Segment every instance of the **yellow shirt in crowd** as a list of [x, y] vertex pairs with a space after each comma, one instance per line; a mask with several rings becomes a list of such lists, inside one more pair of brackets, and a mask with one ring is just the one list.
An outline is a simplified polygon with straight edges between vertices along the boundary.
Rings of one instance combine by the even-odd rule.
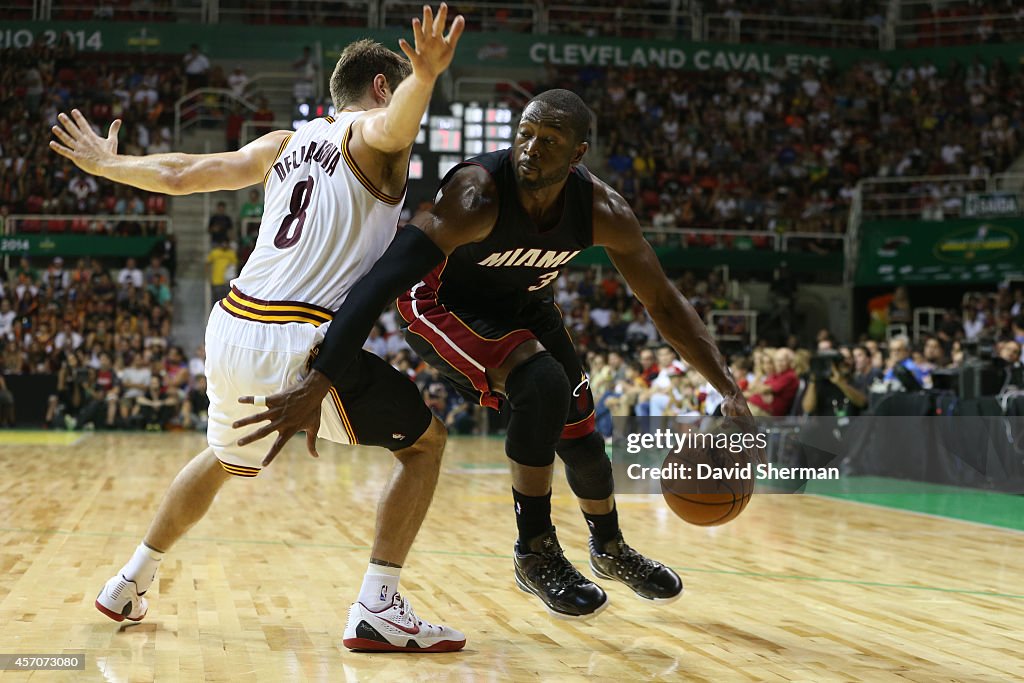
[[207, 262], [210, 266], [210, 283], [215, 286], [227, 284], [229, 278], [225, 276], [228, 266], [236, 266], [232, 270], [235, 274], [237, 271], [237, 257], [233, 249], [222, 247], [214, 247], [207, 256]]

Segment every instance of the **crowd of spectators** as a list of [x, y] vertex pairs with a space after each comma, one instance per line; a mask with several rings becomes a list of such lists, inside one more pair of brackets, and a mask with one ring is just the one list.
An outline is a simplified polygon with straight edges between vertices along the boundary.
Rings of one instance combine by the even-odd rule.
[[64, 44], [55, 47], [37, 46], [31, 48], [3, 50], [0, 59], [0, 214], [101, 215], [124, 217], [111, 220], [75, 219], [20, 222], [17, 232], [47, 232], [106, 233], [123, 235], [160, 234], [166, 223], [146, 218], [167, 214], [166, 196], [143, 192], [80, 172], [72, 163], [47, 148], [58, 113], [76, 107], [105, 134], [111, 120], [121, 118], [123, 122], [119, 136], [119, 151], [133, 155], [171, 151], [171, 130], [174, 101], [178, 98], [183, 80], [177, 58], [149, 57], [143, 62], [113, 55], [89, 55]]
[[[191, 361], [171, 340], [172, 293], [169, 270], [157, 254], [143, 268], [131, 257], [121, 267], [112, 269], [91, 258], [79, 258], [72, 266], [57, 256], [42, 268], [23, 257], [10, 272], [0, 270], [0, 374], [10, 377], [17, 375], [56, 375], [56, 392], [50, 397], [44, 425], [56, 428], [135, 428], [160, 429], [172, 425], [191, 427], [205, 423], [205, 389], [201, 348]], [[13, 423], [14, 397], [0, 385], [0, 426]]]
[[[1024, 73], [997, 59], [988, 67], [976, 58], [969, 66], [953, 63], [941, 72], [930, 61], [894, 69], [880, 62], [863, 62], [843, 71], [820, 71], [808, 65], [796, 73], [779, 66], [769, 72], [682, 72], [636, 67], [624, 69], [548, 69], [546, 87], [572, 87], [582, 95], [597, 115], [597, 127], [608, 155], [605, 167], [596, 170], [630, 201], [641, 220], [660, 228], [683, 227], [744, 229], [756, 231], [842, 233], [858, 179], [871, 176], [900, 177], [947, 174], [985, 175], [1006, 170], [1021, 150], [1019, 130], [1024, 123]], [[929, 191], [914, 199], [920, 206], [941, 201], [947, 205], [947, 216], [958, 211], [958, 198], [949, 203]]]

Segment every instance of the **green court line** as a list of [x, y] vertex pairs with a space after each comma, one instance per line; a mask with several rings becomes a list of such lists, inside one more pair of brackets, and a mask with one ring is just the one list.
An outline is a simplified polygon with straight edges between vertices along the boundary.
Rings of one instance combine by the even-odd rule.
[[1024, 531], [1024, 496], [922, 482], [874, 477], [848, 477], [835, 481], [809, 481], [806, 493], [971, 522], [1020, 531]]
[[[975, 589], [881, 582], [818, 576], [690, 567], [671, 565], [672, 569], [684, 573], [697, 573], [734, 576], [758, 579], [799, 581], [840, 584], [880, 588], [911, 590], [1018, 600], [1024, 600], [1024, 594], [1005, 593]], [[286, 547], [304, 547], [352, 550], [370, 550], [368, 545], [298, 541], [196, 537], [186, 537], [183, 542], [235, 544], [278, 545]], [[74, 531], [55, 529], [0, 528], [0, 533], [57, 534], [61, 535], [137, 539], [138, 533], [125, 533]], [[433, 549], [417, 549], [416, 554], [450, 556], [483, 559], [498, 559], [510, 562], [513, 555]], [[586, 565], [589, 559], [569, 558], [576, 565]]]

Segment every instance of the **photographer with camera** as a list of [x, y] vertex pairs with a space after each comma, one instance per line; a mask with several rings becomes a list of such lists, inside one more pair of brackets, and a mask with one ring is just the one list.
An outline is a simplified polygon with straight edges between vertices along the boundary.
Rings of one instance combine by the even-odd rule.
[[55, 394], [49, 396], [47, 411], [45, 416], [44, 425], [48, 428], [66, 416], [75, 416], [85, 404], [87, 400], [88, 369], [82, 361], [79, 355], [72, 351], [61, 353], [60, 364], [57, 374], [57, 390]]
[[859, 414], [868, 404], [866, 388], [857, 386], [854, 376], [854, 367], [843, 354], [826, 350], [811, 358], [811, 370], [806, 390], [802, 400], [802, 407], [805, 414], [812, 416], [833, 416], [841, 418]]

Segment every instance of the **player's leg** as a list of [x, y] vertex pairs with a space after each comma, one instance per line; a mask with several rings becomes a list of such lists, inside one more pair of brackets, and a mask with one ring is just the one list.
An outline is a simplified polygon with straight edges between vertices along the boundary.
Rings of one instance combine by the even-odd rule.
[[402, 566], [429, 508], [437, 482], [447, 433], [443, 424], [435, 418], [431, 422], [426, 432], [412, 446], [394, 452], [395, 462], [388, 482], [378, 502], [374, 542], [371, 551], [371, 563], [383, 566]]
[[594, 615], [607, 605], [607, 596], [601, 589], [583, 576], [564, 558], [552, 525], [550, 500], [555, 444], [562, 430], [570, 387], [561, 367], [527, 330], [514, 328], [515, 322], [481, 318], [468, 311], [453, 311], [444, 307], [430, 307], [420, 300], [415, 311], [399, 307], [409, 324], [407, 340], [417, 353], [454, 383], [465, 396], [494, 409], [499, 405], [497, 394], [505, 394], [513, 410], [507, 432], [506, 453], [510, 461], [516, 518], [519, 535], [515, 548], [516, 583], [524, 590], [538, 596], [555, 616], [583, 619]]
[[139, 621], [146, 615], [148, 604], [144, 596], [151, 586], [164, 554], [197, 522], [205, 515], [216, 494], [230, 475], [223, 469], [215, 456], [212, 448], [207, 448], [195, 457], [180, 471], [167, 492], [143, 540], [127, 563], [104, 586], [94, 603], [98, 610], [116, 621], [127, 619]]
[[639, 597], [656, 601], [673, 601], [681, 595], [683, 588], [681, 580], [675, 572], [661, 564], [638, 553], [624, 542], [615, 505], [613, 472], [603, 439], [595, 428], [594, 399], [589, 387], [589, 381], [581, 366], [573, 344], [556, 310], [552, 308], [549, 324], [538, 329], [538, 335], [554, 358], [560, 362], [567, 376], [577, 380], [569, 398], [568, 415], [555, 449], [564, 464], [567, 481], [576, 496], [590, 532], [591, 568], [598, 577], [618, 580], [629, 586]]
[[179, 472], [165, 496], [143, 540], [146, 546], [160, 553], [165, 553], [190, 529], [205, 516], [218, 491], [231, 476], [223, 467], [215, 455], [213, 449], [208, 447], [194, 458]]
[[[265, 440], [242, 448], [237, 446], [238, 435], [231, 422], [259, 408], [239, 404], [237, 398], [242, 395], [274, 393], [305, 360], [304, 354], [266, 353], [245, 345], [237, 347], [223, 341], [208, 328], [206, 341], [208, 392], [210, 403], [207, 437], [210, 446], [192, 459], [179, 473], [166, 493], [144, 538], [127, 563], [102, 588], [95, 603], [98, 610], [116, 621], [143, 619], [149, 606], [144, 596], [151, 585], [165, 552], [206, 514], [217, 492], [231, 476], [254, 477], [259, 473], [262, 458], [268, 446]], [[215, 309], [210, 321], [210, 328], [224, 323]]]
[[444, 425], [433, 417], [423, 402], [414, 383], [375, 355], [364, 352], [358, 364], [353, 367], [345, 387], [333, 389], [322, 411], [320, 436], [345, 443], [380, 446], [392, 450], [395, 460], [390, 479], [378, 503], [375, 534], [370, 560], [358, 597], [350, 609], [343, 642], [349, 649], [376, 651], [455, 651], [463, 648], [467, 639], [461, 632], [447, 626], [425, 622], [416, 616], [409, 603], [398, 591], [400, 573], [431, 502], [438, 478], [446, 436]]

